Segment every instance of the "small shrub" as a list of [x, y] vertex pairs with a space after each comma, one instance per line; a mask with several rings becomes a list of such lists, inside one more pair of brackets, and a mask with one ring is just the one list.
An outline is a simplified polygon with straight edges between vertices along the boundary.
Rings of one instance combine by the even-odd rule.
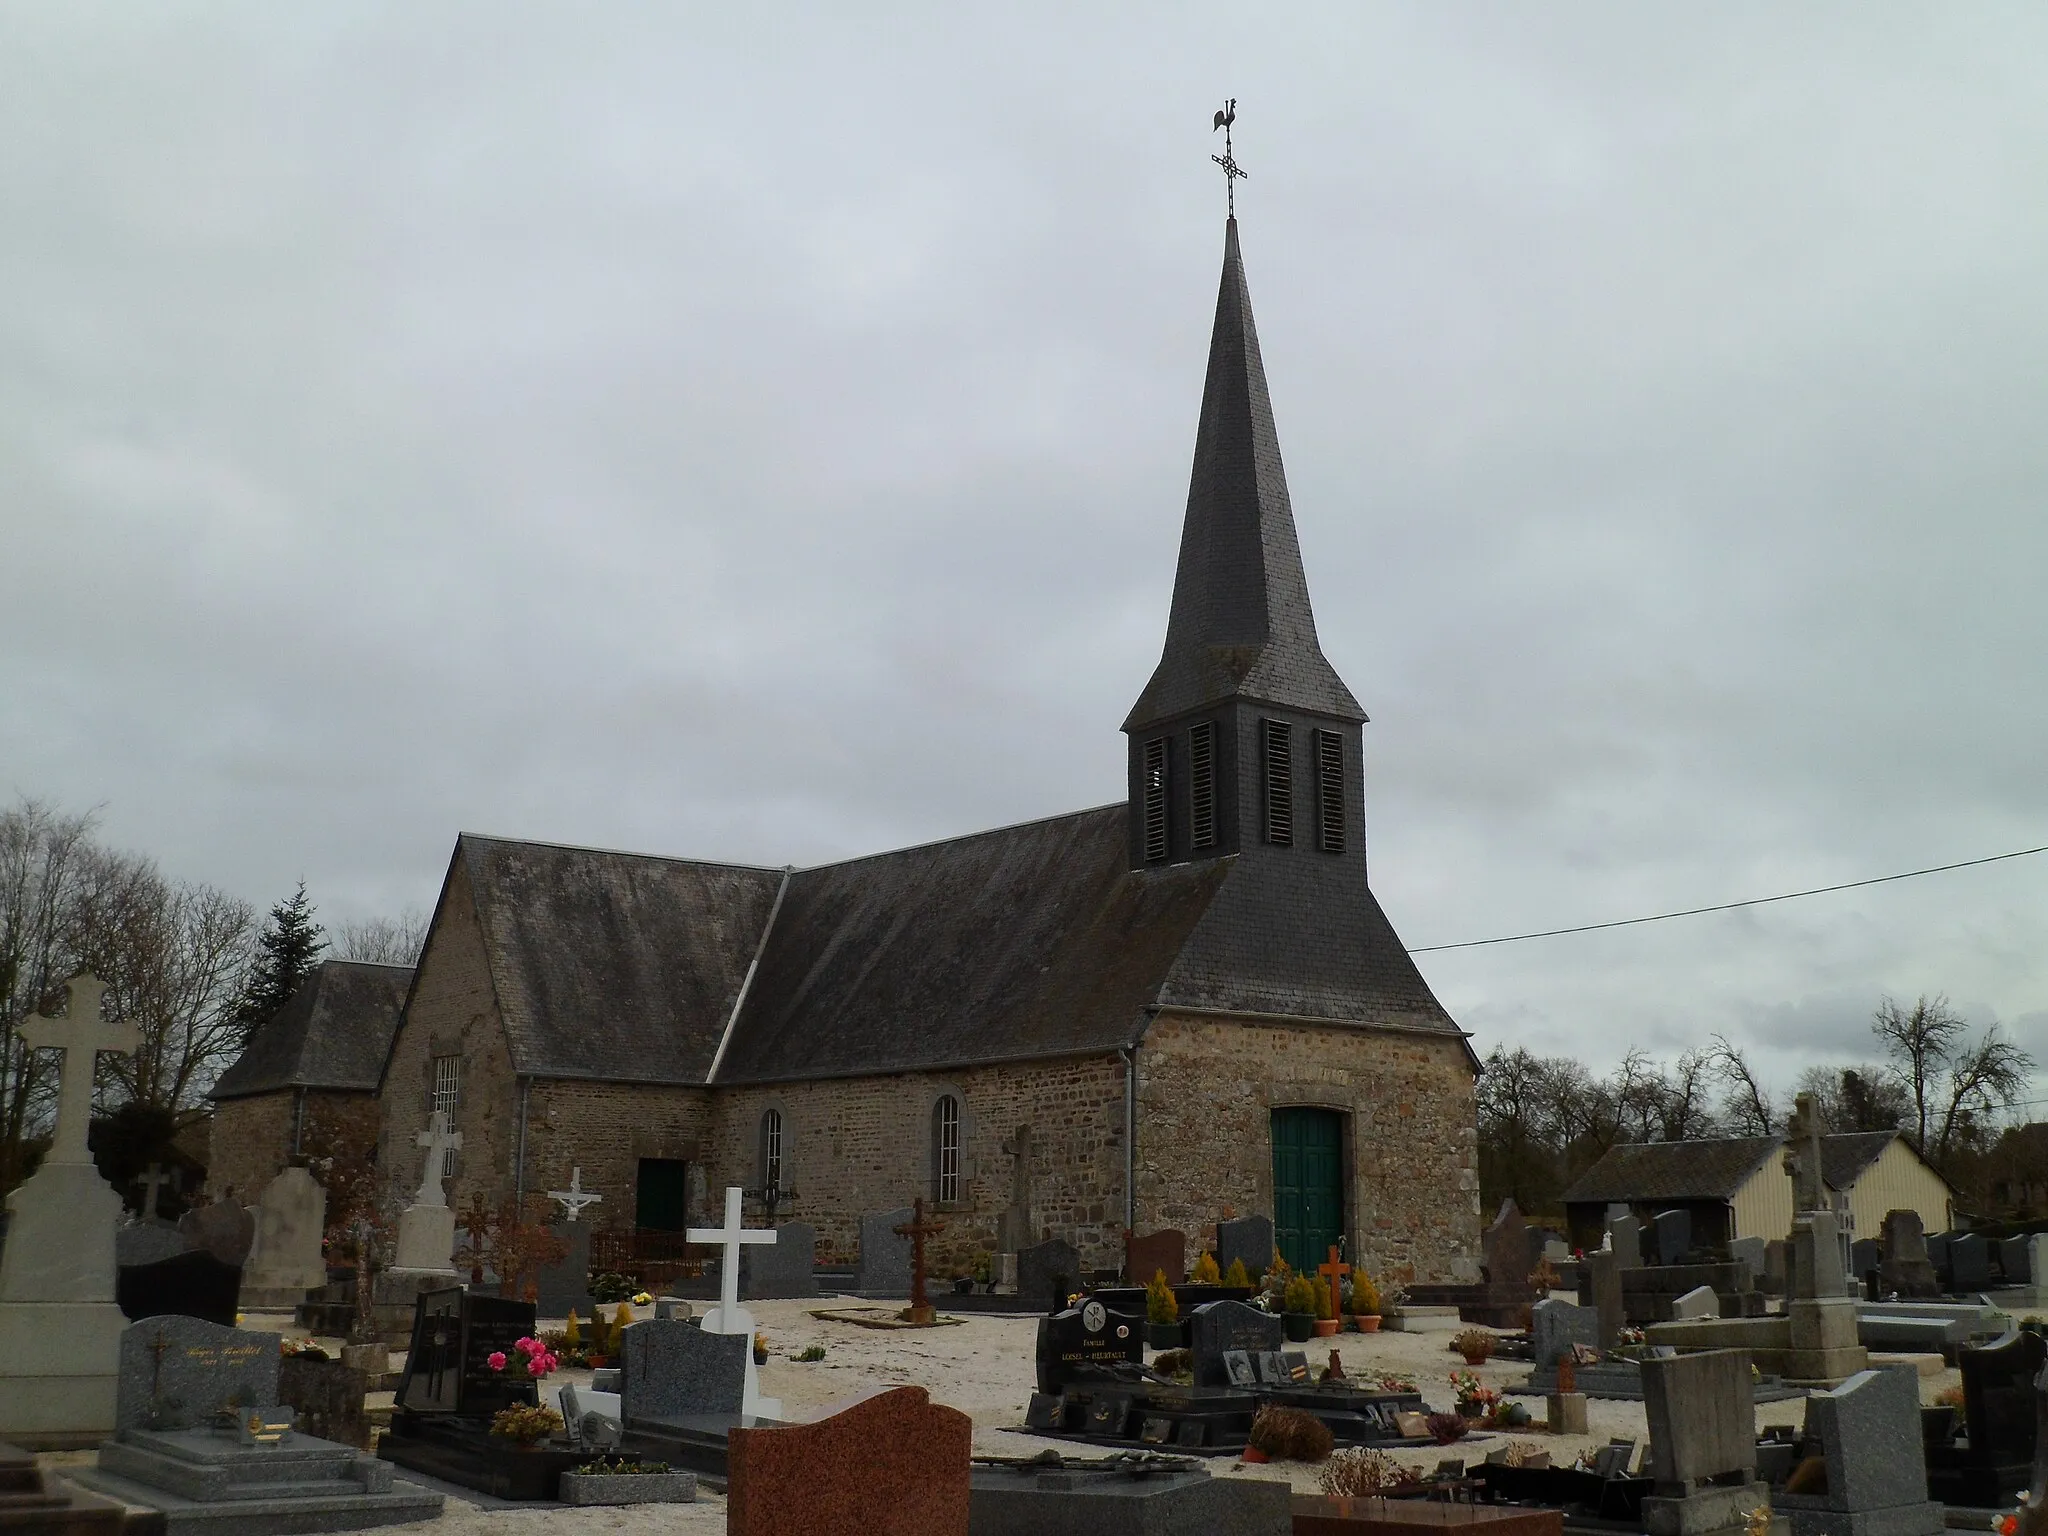
[[1474, 1327], [1462, 1330], [1451, 1340], [1451, 1348], [1463, 1356], [1469, 1364], [1476, 1365], [1490, 1358], [1495, 1348], [1495, 1339], [1492, 1334], [1482, 1329]]
[[568, 1314], [565, 1327], [562, 1331], [564, 1345], [571, 1350], [580, 1351], [584, 1342], [581, 1321], [576, 1310], [572, 1307]]
[[1198, 1258], [1190, 1276], [1190, 1282], [1196, 1284], [1218, 1284], [1222, 1282], [1216, 1259], [1212, 1253], [1205, 1252]]
[[1298, 1275], [1293, 1275], [1286, 1281], [1282, 1293], [1282, 1310], [1288, 1313], [1314, 1315], [1316, 1310], [1316, 1300], [1313, 1287], [1308, 1280]]
[[672, 1469], [668, 1462], [656, 1460], [640, 1460], [622, 1457], [602, 1457], [573, 1469], [576, 1474], [586, 1476], [660, 1475], [669, 1473]]
[[1361, 1270], [1353, 1278], [1351, 1311], [1357, 1315], [1378, 1315], [1381, 1311], [1381, 1297], [1378, 1289], [1370, 1277]]
[[633, 1277], [614, 1271], [604, 1271], [593, 1275], [590, 1281], [590, 1293], [595, 1302], [614, 1303], [628, 1300], [638, 1289], [637, 1281]]
[[1226, 1286], [1248, 1288], [1252, 1285], [1252, 1280], [1241, 1258], [1235, 1258], [1225, 1275], [1222, 1283]]
[[1315, 1316], [1320, 1319], [1333, 1320], [1338, 1317], [1336, 1299], [1327, 1280], [1322, 1275], [1316, 1275], [1311, 1282]]
[[1147, 1286], [1147, 1316], [1149, 1322], [1159, 1325], [1173, 1324], [1178, 1321], [1178, 1301], [1164, 1274], [1163, 1269], [1159, 1269]]
[[1187, 1349], [1173, 1349], [1162, 1352], [1155, 1357], [1152, 1366], [1153, 1371], [1160, 1376], [1175, 1377], [1182, 1375], [1192, 1375], [1194, 1363], [1192, 1351]]
[[1548, 1454], [1544, 1448], [1536, 1442], [1521, 1440], [1511, 1440], [1505, 1448], [1503, 1458], [1506, 1465], [1518, 1467], [1526, 1465]]
[[1431, 1413], [1425, 1419], [1426, 1426], [1434, 1441], [1440, 1445], [1449, 1445], [1464, 1437], [1469, 1428], [1468, 1422], [1457, 1413]]
[[564, 1420], [553, 1409], [532, 1405], [516, 1405], [500, 1410], [492, 1419], [489, 1434], [525, 1444], [532, 1444], [562, 1429]]
[[1334, 1443], [1330, 1430], [1311, 1414], [1303, 1410], [1268, 1404], [1258, 1410], [1248, 1436], [1249, 1444], [1272, 1460], [1292, 1460], [1314, 1463], [1324, 1461], [1331, 1453]]
[[1358, 1498], [1373, 1496], [1421, 1482], [1422, 1474], [1419, 1469], [1398, 1463], [1382, 1452], [1361, 1447], [1335, 1451], [1319, 1475], [1318, 1485], [1321, 1492], [1330, 1496]]
[[821, 1345], [813, 1345], [806, 1348], [792, 1358], [801, 1363], [810, 1363], [824, 1360], [826, 1353], [825, 1348]]

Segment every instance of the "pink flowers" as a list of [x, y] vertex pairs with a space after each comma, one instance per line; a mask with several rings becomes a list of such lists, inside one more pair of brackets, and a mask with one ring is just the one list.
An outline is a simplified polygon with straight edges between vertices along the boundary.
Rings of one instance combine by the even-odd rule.
[[509, 1364], [514, 1365], [513, 1376], [536, 1380], [559, 1369], [559, 1359], [541, 1340], [525, 1336], [515, 1342], [514, 1348], [520, 1357], [515, 1363], [503, 1352], [494, 1352], [486, 1357], [486, 1363], [495, 1372], [505, 1372]]

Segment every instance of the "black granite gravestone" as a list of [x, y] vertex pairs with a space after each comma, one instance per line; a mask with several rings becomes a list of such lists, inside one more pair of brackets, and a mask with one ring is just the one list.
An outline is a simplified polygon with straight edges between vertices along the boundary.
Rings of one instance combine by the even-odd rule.
[[1052, 1314], [1067, 1308], [1069, 1296], [1082, 1288], [1080, 1255], [1073, 1245], [1061, 1239], [1053, 1239], [1019, 1251], [1017, 1255], [1017, 1294], [1029, 1304], [1043, 1306]]
[[1143, 1365], [1143, 1343], [1140, 1317], [1110, 1311], [1092, 1299], [1082, 1305], [1039, 1319], [1036, 1347], [1036, 1388], [1043, 1393], [1059, 1393], [1072, 1382], [1112, 1376], [1114, 1367]]
[[2033, 1384], [2048, 1357], [2048, 1342], [2032, 1331], [2014, 1331], [1983, 1348], [1965, 1348], [1958, 1354], [1965, 1400], [1963, 1443], [1927, 1445], [1929, 1495], [1943, 1503], [1980, 1508], [2005, 1507], [2029, 1483], [2036, 1442], [2036, 1397]]
[[1238, 1301], [1218, 1301], [1197, 1307], [1192, 1314], [1189, 1329], [1196, 1385], [1221, 1387], [1235, 1384], [1224, 1353], [1238, 1351], [1253, 1355], [1280, 1350], [1283, 1344], [1283, 1327], [1280, 1318]]
[[132, 1320], [171, 1315], [197, 1318], [225, 1327], [235, 1326], [242, 1268], [224, 1263], [202, 1247], [150, 1263], [120, 1266], [116, 1273], [116, 1302], [125, 1316]]
[[1994, 1283], [1989, 1241], [1979, 1233], [1963, 1233], [1952, 1236], [1947, 1246], [1951, 1288], [1958, 1293], [1981, 1291]]
[[1262, 1214], [1218, 1222], [1216, 1230], [1217, 1236], [1215, 1255], [1220, 1274], [1226, 1276], [1233, 1262], [1241, 1260], [1250, 1278], [1255, 1282], [1260, 1274], [1271, 1267], [1275, 1251], [1274, 1223]]
[[1656, 1214], [1654, 1218], [1654, 1234], [1657, 1253], [1657, 1262], [1661, 1265], [1675, 1265], [1683, 1262], [1692, 1245], [1692, 1225], [1690, 1213], [1682, 1209], [1671, 1209]]

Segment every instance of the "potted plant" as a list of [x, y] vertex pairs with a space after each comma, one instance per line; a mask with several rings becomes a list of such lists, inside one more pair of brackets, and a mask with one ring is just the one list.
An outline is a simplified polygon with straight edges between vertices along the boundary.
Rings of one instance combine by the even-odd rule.
[[1358, 1330], [1363, 1333], [1377, 1332], [1381, 1325], [1381, 1299], [1378, 1289], [1369, 1276], [1361, 1270], [1355, 1275], [1351, 1291], [1350, 1311]]
[[563, 1420], [554, 1410], [536, 1405], [521, 1404], [502, 1409], [494, 1415], [489, 1432], [491, 1436], [505, 1439], [522, 1448], [530, 1448], [563, 1428]]
[[561, 1474], [559, 1501], [570, 1506], [625, 1505], [661, 1502], [694, 1502], [696, 1495], [696, 1479], [694, 1473], [674, 1471], [666, 1461], [650, 1461], [619, 1457], [602, 1457]]
[[986, 1294], [992, 1294], [994, 1289], [993, 1266], [992, 1254], [984, 1250], [976, 1250], [973, 1262], [973, 1282]]
[[1147, 1325], [1147, 1342], [1155, 1351], [1178, 1348], [1181, 1341], [1177, 1298], [1160, 1268], [1146, 1287]]
[[1454, 1389], [1457, 1411], [1464, 1419], [1483, 1420], [1490, 1416], [1499, 1402], [1500, 1393], [1485, 1386], [1473, 1372], [1453, 1370], [1448, 1377]]
[[1313, 1328], [1314, 1336], [1320, 1338], [1334, 1336], [1342, 1326], [1337, 1307], [1337, 1300], [1327, 1280], [1321, 1275], [1312, 1277], [1311, 1284], [1315, 1310]]
[[1189, 1275], [1189, 1283], [1201, 1285], [1216, 1285], [1221, 1283], [1221, 1272], [1213, 1253], [1204, 1251], [1198, 1258]]
[[1305, 1342], [1314, 1336], [1316, 1303], [1314, 1290], [1308, 1280], [1295, 1274], [1286, 1281], [1282, 1294], [1283, 1329], [1286, 1339], [1292, 1342]]
[[1226, 1287], [1248, 1289], [1252, 1288], [1253, 1282], [1241, 1258], [1234, 1258], [1221, 1283]]
[[1314, 1463], [1327, 1459], [1333, 1448], [1333, 1434], [1320, 1420], [1305, 1410], [1268, 1403], [1258, 1409], [1249, 1431], [1247, 1448], [1242, 1459], [1248, 1462], [1295, 1460]]
[[1452, 1339], [1452, 1346], [1463, 1358], [1468, 1366], [1477, 1367], [1489, 1359], [1494, 1350], [1495, 1342], [1493, 1335], [1480, 1328], [1472, 1327], [1463, 1330]]
[[765, 1365], [769, 1360], [769, 1349], [765, 1333], [755, 1332], [753, 1339], [753, 1356], [756, 1366]]

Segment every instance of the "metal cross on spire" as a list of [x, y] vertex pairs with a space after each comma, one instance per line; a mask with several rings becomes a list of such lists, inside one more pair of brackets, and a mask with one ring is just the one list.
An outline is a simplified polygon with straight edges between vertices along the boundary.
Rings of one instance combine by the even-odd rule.
[[1234, 220], [1234, 182], [1249, 175], [1234, 160], [1231, 138], [1231, 129], [1235, 119], [1235, 98], [1227, 100], [1225, 106], [1214, 114], [1212, 132], [1220, 127], [1226, 134], [1226, 147], [1224, 156], [1211, 156], [1213, 162], [1221, 167], [1226, 177], [1228, 214]]

